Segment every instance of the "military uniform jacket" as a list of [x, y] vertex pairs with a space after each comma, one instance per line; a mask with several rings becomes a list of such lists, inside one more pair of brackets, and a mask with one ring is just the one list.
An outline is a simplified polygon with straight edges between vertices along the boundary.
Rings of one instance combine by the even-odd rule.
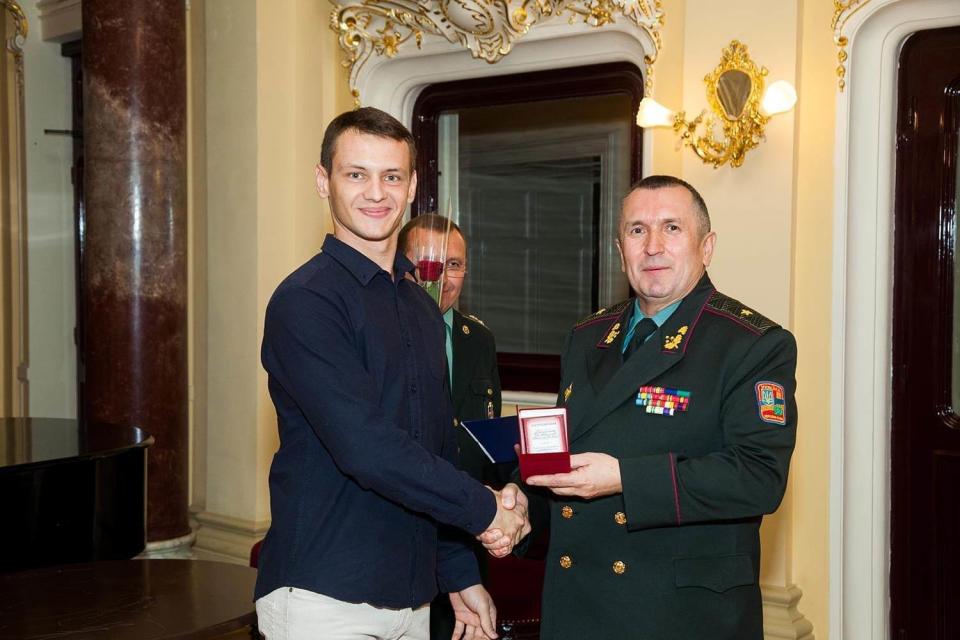
[[[758, 581], [760, 553], [758, 532], [762, 516], [777, 509], [785, 489], [796, 429], [795, 379], [796, 347], [793, 335], [756, 312], [717, 292], [706, 274], [669, 319], [625, 364], [620, 350], [634, 305], [632, 298], [581, 322], [571, 331], [562, 360], [562, 386], [558, 402], [567, 405], [571, 453], [604, 452], [619, 459], [623, 493], [593, 500], [565, 499], [550, 494], [551, 535], [544, 594], [542, 636], [543, 640], [623, 638], [638, 640], [762, 640], [762, 612]], [[685, 406], [649, 408], [636, 402], [641, 391], [653, 405], [668, 396], [687, 398]]]
[[495, 340], [491, 331], [476, 318], [454, 310], [451, 340], [453, 357], [452, 396], [461, 467], [478, 480], [488, 482], [493, 481], [485, 471], [491, 464], [478, 446], [460, 425], [461, 421], [499, 417], [501, 413], [501, 388], [497, 365]]

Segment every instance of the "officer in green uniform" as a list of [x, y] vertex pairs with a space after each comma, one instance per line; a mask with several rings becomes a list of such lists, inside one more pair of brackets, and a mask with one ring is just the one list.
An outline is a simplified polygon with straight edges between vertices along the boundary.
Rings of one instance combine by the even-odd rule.
[[[495, 488], [502, 488], [509, 480], [513, 465], [497, 465], [490, 462], [480, 448], [462, 426], [461, 421], [499, 417], [501, 413], [501, 388], [496, 359], [496, 348], [493, 333], [475, 316], [463, 314], [454, 307], [460, 296], [466, 272], [466, 244], [464, 236], [456, 224], [437, 214], [423, 214], [412, 219], [399, 232], [398, 245], [413, 262], [417, 261], [417, 247], [433, 245], [446, 248], [440, 306], [447, 329], [447, 360], [454, 414], [454, 424], [460, 456], [460, 467], [476, 479]], [[454, 617], [447, 594], [440, 593], [431, 604], [431, 639], [449, 640], [454, 627]], [[478, 547], [481, 574], [485, 574], [486, 553]]]
[[455, 415], [461, 467], [477, 479], [495, 488], [500, 488], [509, 481], [510, 469], [504, 469], [490, 462], [476, 443], [461, 426], [461, 421], [501, 417], [501, 388], [496, 359], [496, 348], [493, 334], [479, 319], [472, 315], [462, 313], [451, 307], [444, 315], [444, 320], [449, 323], [449, 341], [452, 359], [452, 379], [451, 392]]
[[639, 182], [623, 202], [617, 242], [623, 265], [636, 297], [599, 312], [574, 326], [563, 354], [559, 402], [568, 408], [571, 473], [528, 478], [528, 484], [549, 489], [551, 533], [543, 600], [542, 640], [625, 638], [641, 640], [762, 640], [762, 606], [758, 581], [760, 562], [759, 526], [763, 515], [776, 510], [784, 494], [796, 430], [795, 377], [796, 347], [793, 335], [752, 309], [716, 291], [705, 271], [712, 257], [715, 241], [704, 201], [691, 185], [670, 176], [653, 176]]

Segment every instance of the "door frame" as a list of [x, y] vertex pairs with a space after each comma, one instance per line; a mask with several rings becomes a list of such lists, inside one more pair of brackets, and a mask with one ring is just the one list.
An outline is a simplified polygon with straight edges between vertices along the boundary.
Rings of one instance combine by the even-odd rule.
[[837, 95], [835, 152], [831, 390], [830, 531], [830, 637], [845, 640], [876, 640], [889, 638], [890, 466], [892, 302], [892, 215], [894, 206], [897, 63], [902, 42], [915, 31], [960, 25], [960, 7], [955, 0], [874, 0], [852, 16], [847, 25], [851, 61], [846, 91]]

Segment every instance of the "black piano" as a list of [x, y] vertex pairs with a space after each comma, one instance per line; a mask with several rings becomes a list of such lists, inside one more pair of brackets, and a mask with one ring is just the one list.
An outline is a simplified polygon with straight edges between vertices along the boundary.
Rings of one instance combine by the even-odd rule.
[[4, 524], [0, 528], [0, 573], [70, 563], [132, 558], [145, 548], [146, 454], [154, 439], [139, 428], [100, 424], [81, 425], [77, 420], [39, 418], [0, 418], [0, 507], [4, 515]]

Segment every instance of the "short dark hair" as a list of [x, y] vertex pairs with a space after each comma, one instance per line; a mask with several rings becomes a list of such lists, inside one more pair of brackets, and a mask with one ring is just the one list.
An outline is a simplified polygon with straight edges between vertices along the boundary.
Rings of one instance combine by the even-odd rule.
[[701, 238], [711, 231], [711, 223], [707, 206], [701, 194], [689, 183], [677, 177], [668, 175], [651, 175], [635, 183], [631, 188], [630, 193], [639, 190], [654, 190], [673, 187], [680, 187], [686, 190], [692, 197], [698, 218]]
[[371, 107], [362, 107], [339, 115], [327, 126], [322, 143], [320, 164], [329, 175], [332, 171], [332, 161], [337, 141], [345, 131], [353, 130], [363, 134], [368, 134], [398, 141], [406, 142], [409, 150], [411, 173], [415, 168], [417, 151], [415, 142], [411, 133], [400, 121], [384, 111]]
[[444, 216], [434, 213], [425, 213], [412, 218], [401, 228], [398, 238], [398, 247], [401, 252], [407, 251], [407, 244], [413, 231], [419, 229], [429, 232], [446, 233], [448, 228], [452, 231], [456, 231], [464, 240], [466, 246], [466, 239], [461, 229], [456, 223]]

